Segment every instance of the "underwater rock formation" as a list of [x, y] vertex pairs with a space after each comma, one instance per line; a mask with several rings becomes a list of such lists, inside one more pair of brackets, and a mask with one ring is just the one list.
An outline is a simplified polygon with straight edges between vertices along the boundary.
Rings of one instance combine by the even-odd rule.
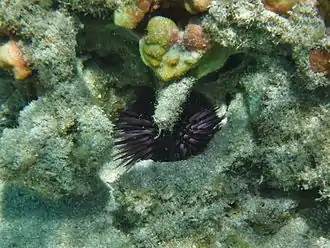
[[[0, 3], [0, 32], [18, 41], [33, 73], [23, 81], [16, 80], [5, 70], [0, 70], [0, 205], [0, 247], [33, 247], [36, 241], [43, 247], [199, 247], [328, 247], [330, 242], [329, 222], [330, 218], [330, 111], [329, 42], [327, 6], [323, 1], [315, 4], [310, 1], [291, 1], [290, 9], [280, 13], [266, 5], [273, 1], [247, 0], [182, 1], [170, 0], [157, 1], [69, 0], [65, 1], [5, 0]], [[118, 141], [115, 134], [115, 125], [123, 112], [139, 100], [139, 92], [151, 88], [155, 100], [144, 99], [154, 112], [148, 115], [148, 123], [154, 123], [170, 137], [177, 131], [182, 152], [189, 145], [194, 146], [195, 139], [185, 143], [183, 139], [203, 132], [214, 116], [219, 116], [220, 131], [206, 130], [212, 137], [197, 137], [208, 144], [202, 152], [180, 157], [179, 161], [155, 159], [143, 160], [139, 155], [133, 139], [130, 157], [136, 158], [128, 168], [122, 167], [122, 161], [115, 160]], [[214, 112], [189, 130], [191, 118], [183, 129], [176, 129], [192, 91], [204, 96]], [[79, 199], [71, 213], [65, 215], [59, 205], [65, 199]], [[132, 6], [141, 10], [136, 19], [123, 19], [119, 14], [131, 14]], [[152, 144], [158, 137], [155, 132], [144, 138]], [[132, 137], [129, 129], [121, 128], [121, 137]], [[135, 115], [131, 123], [143, 123], [143, 116]], [[41, 217], [26, 212], [34, 209], [41, 210]], [[180, 62], [195, 58], [189, 65], [181, 66]], [[38, 235], [41, 227], [51, 231]], [[177, 66], [163, 68], [164, 62]]]
[[50, 96], [44, 96], [39, 100], [31, 102], [20, 114], [17, 128], [5, 129], [0, 140], [0, 158], [1, 178], [31, 188], [45, 196], [52, 198], [58, 198], [68, 194], [83, 195], [90, 193], [97, 184], [96, 173], [100, 167], [105, 155], [110, 152], [112, 140], [111, 136], [112, 130], [112, 125], [100, 108], [91, 104], [85, 100], [75, 85], [63, 86]]
[[294, 61], [296, 68], [306, 87], [310, 89], [314, 89], [321, 86], [329, 85], [329, 81], [322, 74], [314, 73], [311, 69], [309, 58], [310, 51], [314, 48], [321, 47], [325, 49], [329, 49], [329, 38], [326, 33], [326, 28], [322, 19], [314, 5], [307, 3], [301, 3], [294, 5], [290, 13], [289, 17], [283, 17], [266, 9], [262, 2], [253, 0], [231, 3], [225, 0], [211, 7], [209, 11], [210, 14], [205, 18], [204, 28], [211, 32], [214, 41], [225, 47], [232, 47], [236, 49], [267, 54], [289, 56]]

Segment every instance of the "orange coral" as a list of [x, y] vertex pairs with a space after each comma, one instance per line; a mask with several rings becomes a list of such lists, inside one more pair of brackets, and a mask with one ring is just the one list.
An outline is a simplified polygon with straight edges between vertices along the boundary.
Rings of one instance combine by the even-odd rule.
[[25, 79], [32, 74], [32, 72], [30, 68], [29, 68], [27, 64], [27, 60], [17, 42], [10, 40], [10, 41], [1, 46], [0, 47], [0, 68], [2, 68], [11, 69], [14, 75], [15, 79], [19, 80], [23, 80]]
[[185, 29], [185, 31], [183, 37], [183, 43], [185, 47], [188, 51], [200, 50], [204, 50], [205, 51], [209, 49], [211, 45], [211, 42], [209, 37], [204, 33], [203, 34], [203, 30], [201, 26], [196, 24], [188, 24]]
[[323, 50], [319, 49], [314, 49], [310, 54], [310, 62], [312, 71], [317, 72], [323, 73], [327, 76], [330, 76], [330, 52], [328, 51]]

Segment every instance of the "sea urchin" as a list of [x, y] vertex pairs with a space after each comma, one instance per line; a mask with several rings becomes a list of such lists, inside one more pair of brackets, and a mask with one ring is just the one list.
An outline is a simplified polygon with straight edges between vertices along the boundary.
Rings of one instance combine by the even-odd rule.
[[128, 169], [138, 161], [147, 159], [151, 159], [155, 161], [171, 161], [184, 160], [191, 156], [197, 155], [204, 151], [207, 145], [219, 128], [219, 125], [224, 116], [220, 118], [216, 115], [216, 110], [204, 95], [193, 91], [184, 105], [180, 119], [175, 125], [172, 131], [163, 131], [159, 129], [152, 119], [154, 102], [154, 92], [144, 90], [142, 96], [140, 96], [134, 104], [120, 114], [116, 126], [116, 136], [117, 140], [115, 144], [119, 151], [115, 158], [124, 161], [122, 162]]

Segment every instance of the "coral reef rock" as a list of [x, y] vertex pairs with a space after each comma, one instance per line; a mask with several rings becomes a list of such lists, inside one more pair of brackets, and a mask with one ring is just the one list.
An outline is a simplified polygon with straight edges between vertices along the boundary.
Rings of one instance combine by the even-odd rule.
[[[75, 0], [2, 0], [0, 6], [0, 66], [0, 71], [0, 247], [87, 248], [92, 247], [109, 248], [202, 248], [206, 247], [237, 248], [323, 248], [330, 247], [330, 148], [329, 1], [299, 0], [264, 1], [260, 0]], [[127, 138], [124, 157], [130, 164], [126, 168], [116, 157], [123, 137]], [[177, 159], [169, 159], [174, 152], [184, 154]], [[160, 136], [162, 143], [153, 150], [155, 142]], [[141, 107], [138, 112], [130, 106]], [[121, 113], [127, 113], [123, 121]]]

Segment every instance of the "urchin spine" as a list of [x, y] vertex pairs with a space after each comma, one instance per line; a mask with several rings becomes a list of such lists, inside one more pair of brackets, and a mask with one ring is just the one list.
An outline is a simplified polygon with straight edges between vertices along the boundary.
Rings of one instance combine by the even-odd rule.
[[172, 131], [175, 124], [178, 121], [183, 110], [182, 106], [186, 101], [193, 86], [196, 81], [195, 78], [190, 77], [188, 78], [184, 78], [178, 82], [173, 83], [165, 88], [160, 90], [157, 95], [157, 101], [153, 118], [155, 122], [161, 131]]

